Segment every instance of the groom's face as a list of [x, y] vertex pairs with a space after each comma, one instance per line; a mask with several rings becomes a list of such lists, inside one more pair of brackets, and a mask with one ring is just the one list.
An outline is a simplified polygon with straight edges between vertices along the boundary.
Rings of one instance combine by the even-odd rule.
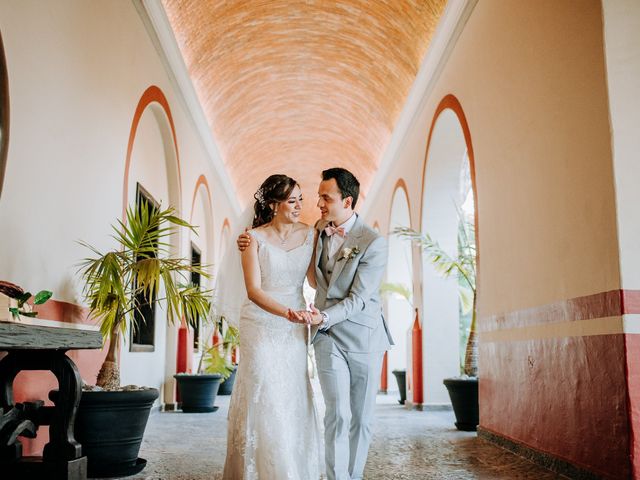
[[341, 221], [351, 216], [352, 212], [351, 205], [352, 201], [351, 197], [343, 198], [335, 179], [321, 181], [318, 192], [319, 197], [317, 205], [321, 212], [321, 218], [326, 221], [331, 222]]

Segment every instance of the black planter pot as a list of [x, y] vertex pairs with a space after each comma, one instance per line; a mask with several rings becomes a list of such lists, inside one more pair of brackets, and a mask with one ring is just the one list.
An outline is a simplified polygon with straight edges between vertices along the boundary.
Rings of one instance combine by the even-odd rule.
[[404, 405], [406, 401], [406, 369], [400, 370], [393, 370], [392, 372], [396, 379], [397, 384], [399, 389], [400, 397], [399, 404]]
[[218, 395], [231, 395], [234, 383], [235, 383], [236, 374], [238, 367], [237, 365], [234, 365], [233, 371], [229, 377], [221, 383], [218, 391]]
[[201, 374], [197, 375], [183, 374], [177, 374], [173, 376], [177, 381], [180, 394], [182, 411], [186, 413], [202, 413], [215, 411], [219, 408], [214, 405], [216, 396], [223, 376], [219, 374]]
[[138, 454], [152, 405], [159, 395], [158, 389], [146, 389], [137, 391], [93, 391], [83, 392], [75, 422], [75, 436], [82, 446], [82, 451], [88, 460], [88, 476], [98, 478], [130, 476], [141, 471], [146, 464], [146, 460], [138, 458]]
[[453, 378], [445, 379], [443, 382], [447, 389], [451, 400], [456, 420], [455, 425], [457, 429], [464, 431], [476, 431], [479, 420], [478, 385], [478, 378]]

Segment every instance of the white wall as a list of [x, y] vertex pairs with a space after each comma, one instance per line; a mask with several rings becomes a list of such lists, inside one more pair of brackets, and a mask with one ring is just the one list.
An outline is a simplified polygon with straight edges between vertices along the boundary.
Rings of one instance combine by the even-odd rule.
[[640, 223], [638, 219], [638, 206], [640, 202], [640, 190], [637, 185], [640, 178], [639, 158], [640, 146], [640, 73], [640, 2], [633, 0], [603, 0], [605, 54], [607, 70], [607, 81], [609, 97], [612, 144], [618, 218], [618, 238], [620, 246], [621, 281], [623, 289], [640, 289]]
[[[387, 320], [395, 345], [388, 353], [389, 385], [388, 391], [397, 391], [397, 384], [390, 373], [395, 369], [406, 369], [408, 364], [406, 335], [413, 323], [414, 314], [411, 304], [405, 300], [395, 295], [388, 295], [386, 299], [387, 305]], [[396, 236], [389, 236], [388, 244], [387, 282], [404, 284], [412, 291], [412, 280], [413, 276], [411, 243]], [[395, 227], [411, 227], [410, 212], [405, 190], [398, 187], [394, 193], [390, 216], [389, 228], [391, 232]]]
[[[210, 230], [220, 231], [225, 217], [235, 221], [230, 199], [225, 196], [194, 126], [132, 2], [88, 2], [77, 0], [45, 1], [0, 2], [0, 29], [4, 39], [10, 87], [11, 128], [5, 184], [0, 204], [0, 222], [3, 234], [0, 244], [0, 277], [32, 289], [48, 288], [54, 291], [54, 299], [78, 303], [78, 287], [73, 281], [77, 263], [88, 253], [75, 241], [81, 239], [103, 250], [111, 247], [110, 226], [120, 217], [123, 206], [123, 187], [128, 189], [129, 201], [135, 200], [135, 178], [144, 178], [143, 185], [154, 195], [166, 201], [173, 195], [180, 215], [188, 219], [197, 179], [204, 174], [211, 188], [214, 216]], [[175, 366], [175, 353], [165, 352], [164, 341], [169, 341], [168, 350], [174, 350], [175, 337], [170, 328], [156, 328], [158, 347], [153, 355], [123, 352], [123, 382], [135, 381], [159, 387]], [[151, 85], [157, 85], [166, 96], [174, 120], [181, 174], [167, 169], [168, 124], [157, 123], [163, 116], [162, 109], [155, 103], [144, 112], [134, 145], [129, 183], [124, 187], [125, 159], [134, 112], [143, 92]], [[176, 253], [188, 256], [188, 237], [183, 234], [176, 246]]]
[[[140, 120], [132, 150], [127, 189], [128, 193], [128, 204], [133, 205], [136, 200], [137, 186], [139, 183], [151, 197], [160, 204], [162, 210], [170, 207], [179, 208], [179, 183], [177, 175], [177, 158], [165, 112], [158, 105], [151, 105], [144, 112]], [[156, 308], [155, 315], [153, 352], [131, 351], [131, 334], [123, 338], [120, 359], [122, 372], [121, 381], [125, 384], [141, 384], [148, 382], [158, 386], [162, 385], [165, 377], [165, 358], [167, 347], [167, 316], [165, 308]], [[177, 252], [179, 247], [177, 237], [172, 242], [172, 252]], [[162, 288], [159, 296], [165, 295]]]
[[[455, 256], [457, 249], [458, 215], [456, 205], [460, 206], [460, 172], [466, 149], [465, 139], [458, 119], [452, 110], [446, 108], [440, 115], [434, 126], [429, 149], [427, 156], [424, 183], [424, 196], [422, 200], [422, 232], [431, 235], [449, 255]], [[429, 404], [449, 403], [449, 398], [441, 379], [459, 375], [459, 304], [457, 276], [444, 279], [427, 258], [423, 255], [423, 313], [422, 332], [423, 336], [424, 386], [424, 403]]]

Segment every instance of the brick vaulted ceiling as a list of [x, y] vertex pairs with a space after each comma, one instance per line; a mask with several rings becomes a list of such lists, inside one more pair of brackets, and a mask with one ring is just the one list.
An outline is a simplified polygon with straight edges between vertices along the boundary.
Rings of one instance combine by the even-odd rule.
[[345, 166], [359, 178], [365, 196], [388, 143], [447, 0], [163, 0], [163, 5], [222, 157], [243, 207], [252, 202], [253, 194], [263, 179], [273, 173], [285, 173], [299, 180], [307, 199], [304, 218], [310, 221], [316, 216], [315, 201], [320, 172], [332, 166]]

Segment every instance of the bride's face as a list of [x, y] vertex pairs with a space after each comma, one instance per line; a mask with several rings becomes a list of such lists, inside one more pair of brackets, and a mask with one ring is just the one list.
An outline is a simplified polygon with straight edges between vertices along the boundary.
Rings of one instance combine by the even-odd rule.
[[277, 207], [276, 216], [281, 220], [290, 223], [295, 223], [299, 221], [299, 217], [301, 213], [303, 203], [303, 199], [300, 187], [297, 184], [292, 191], [290, 197], [286, 200], [278, 204]]

